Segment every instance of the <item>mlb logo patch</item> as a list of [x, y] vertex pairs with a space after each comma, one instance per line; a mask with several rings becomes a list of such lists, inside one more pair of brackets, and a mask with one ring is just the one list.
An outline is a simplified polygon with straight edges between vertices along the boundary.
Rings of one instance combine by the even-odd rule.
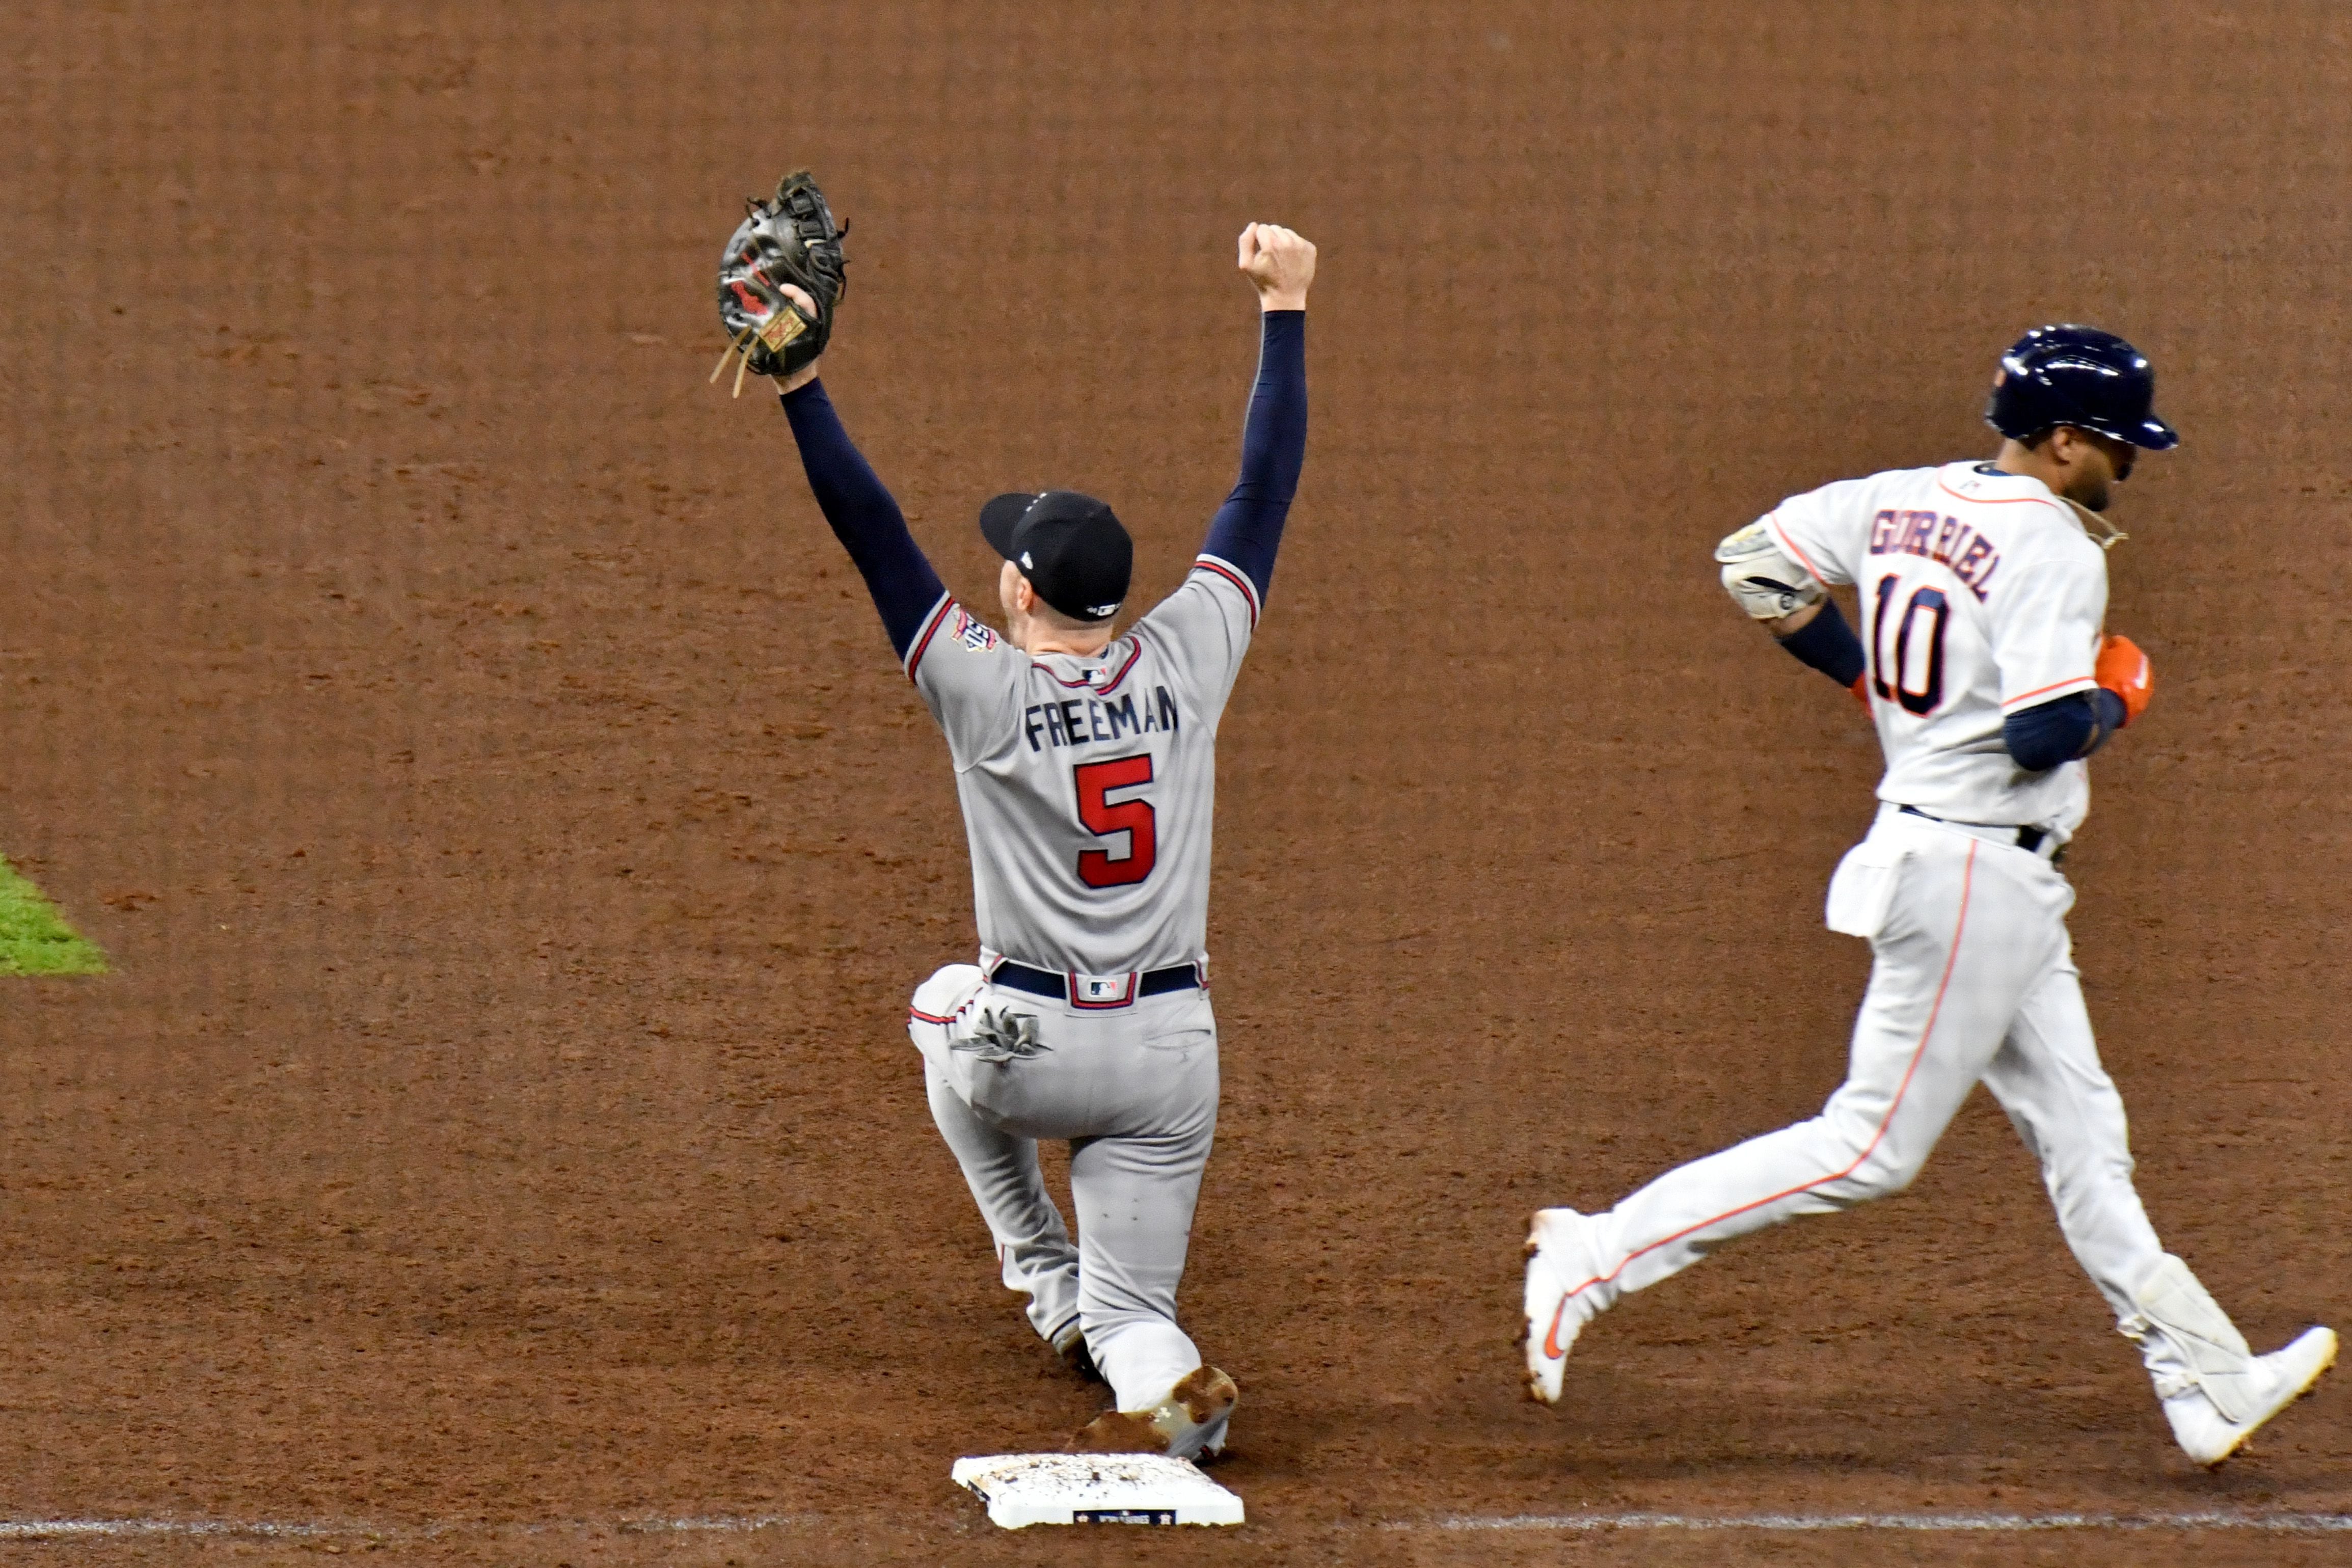
[[1068, 976], [1070, 1001], [1078, 1008], [1114, 1008], [1126, 1006], [1135, 999], [1137, 974], [1104, 976], [1073, 973]]

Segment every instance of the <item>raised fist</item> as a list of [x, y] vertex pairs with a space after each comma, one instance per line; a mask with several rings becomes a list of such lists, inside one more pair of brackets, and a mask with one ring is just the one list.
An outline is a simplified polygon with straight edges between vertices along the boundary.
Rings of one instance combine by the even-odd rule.
[[1251, 223], [1240, 234], [1238, 267], [1256, 287], [1263, 310], [1302, 310], [1317, 268], [1316, 246], [1290, 229], [1271, 224]]

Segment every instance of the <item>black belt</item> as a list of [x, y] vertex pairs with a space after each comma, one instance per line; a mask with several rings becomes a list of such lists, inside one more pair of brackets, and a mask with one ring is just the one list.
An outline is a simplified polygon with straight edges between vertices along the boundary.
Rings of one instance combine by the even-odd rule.
[[[2034, 826], [2020, 826], [2014, 828], [2016, 847], [2035, 854], [2050, 836], [2045, 830]], [[1933, 821], [1959, 826], [1999, 828], [2007, 825], [1970, 824], [1953, 824], [1906, 804], [1898, 808], [1900, 812]], [[2063, 851], [2063, 847], [2053, 855], [2053, 864]]]
[[[1050, 972], [1009, 960], [1002, 961], [989, 976], [990, 983], [1069, 1003], [1068, 979], [1065, 974]], [[1200, 986], [1197, 966], [1187, 963], [1142, 973], [1136, 985], [1137, 995], [1150, 996]]]

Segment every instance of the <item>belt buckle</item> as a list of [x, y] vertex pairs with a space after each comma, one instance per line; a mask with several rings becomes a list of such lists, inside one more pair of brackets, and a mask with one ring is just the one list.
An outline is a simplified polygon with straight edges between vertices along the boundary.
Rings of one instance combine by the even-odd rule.
[[1107, 976], [1085, 975], [1070, 971], [1066, 976], [1069, 1001], [1072, 1006], [1084, 1010], [1117, 1009], [1130, 1006], [1137, 998], [1140, 977], [1138, 973]]

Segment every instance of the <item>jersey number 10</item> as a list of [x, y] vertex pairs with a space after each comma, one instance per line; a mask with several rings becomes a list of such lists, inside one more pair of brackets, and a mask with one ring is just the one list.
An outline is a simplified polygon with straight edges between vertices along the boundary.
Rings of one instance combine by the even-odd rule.
[[[1890, 607], [1900, 579], [1890, 574], [1878, 582], [1872, 621], [1871, 672], [1874, 689], [1881, 700], [1894, 701], [1914, 715], [1926, 716], [1940, 703], [1945, 665], [1945, 637], [1950, 611], [1947, 595], [1937, 588], [1922, 586], [1915, 590], [1905, 605], [1889, 643], [1887, 632]], [[1927, 645], [1917, 663], [1924, 668], [1924, 685], [1917, 690], [1911, 689], [1912, 679], [1922, 671], [1915, 668], [1914, 629], [1923, 631]]]
[[1107, 796], [1113, 790], [1150, 784], [1153, 777], [1152, 758], [1148, 753], [1077, 764], [1074, 769], [1079, 820], [1099, 838], [1123, 833], [1129, 837], [1126, 854], [1116, 857], [1101, 848], [1080, 851], [1076, 869], [1081, 880], [1093, 889], [1104, 889], [1143, 882], [1152, 871], [1156, 857], [1156, 820], [1153, 807], [1141, 798], [1112, 802]]

